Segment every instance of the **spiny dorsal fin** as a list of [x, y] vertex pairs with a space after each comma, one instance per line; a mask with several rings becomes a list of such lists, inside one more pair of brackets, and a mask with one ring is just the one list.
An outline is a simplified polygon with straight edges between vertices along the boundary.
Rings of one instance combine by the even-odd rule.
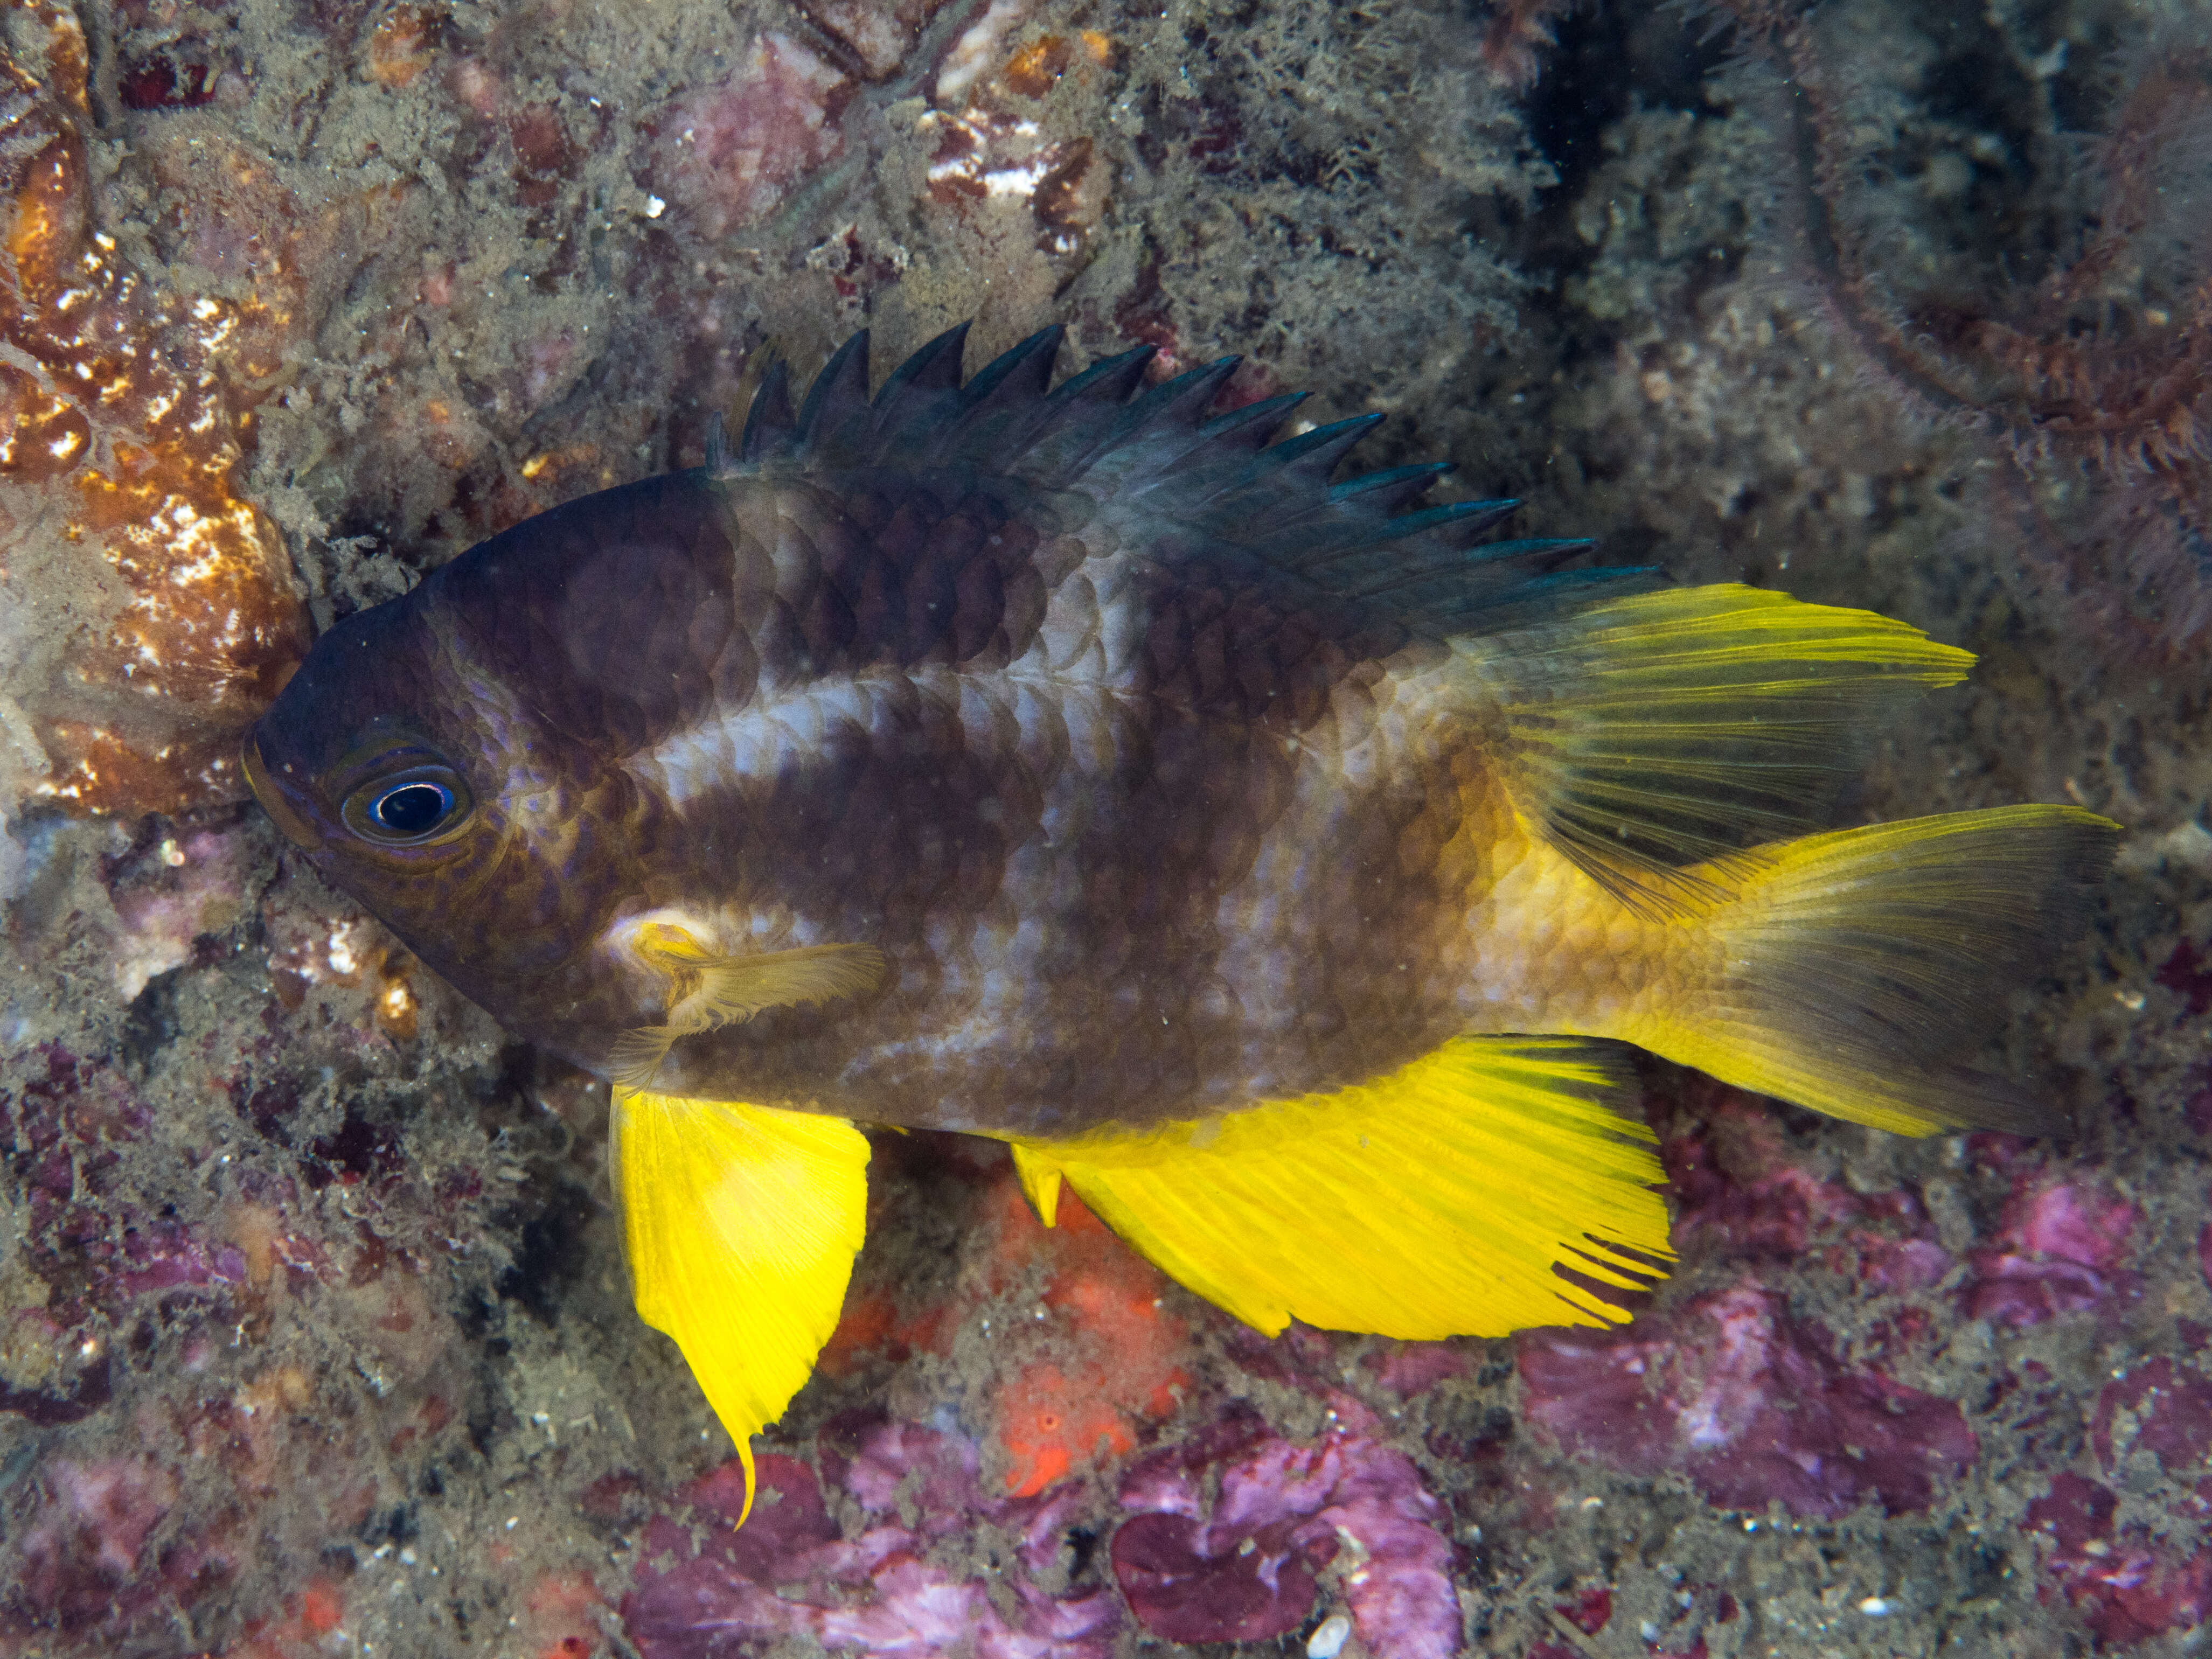
[[798, 434], [798, 421], [790, 402], [788, 365], [779, 357], [769, 365], [750, 409], [739, 446], [738, 459], [744, 462], [757, 462], [771, 454], [782, 453], [794, 445]]
[[872, 432], [869, 404], [869, 332], [860, 330], [833, 354], [811, 386], [799, 413], [797, 441], [802, 454], [836, 465], [865, 465], [866, 445], [854, 441]]
[[1554, 539], [1471, 546], [1514, 505], [1495, 500], [1408, 511], [1447, 466], [1405, 466], [1332, 486], [1329, 477], [1382, 416], [1361, 415], [1270, 442], [1300, 398], [1290, 393], [1215, 415], [1212, 409], [1242, 360], [1227, 356], [1140, 391], [1154, 349], [1142, 347], [1105, 360], [1046, 392], [1062, 330], [1040, 331], [960, 383], [965, 325], [925, 343], [868, 399], [867, 335], [856, 333], [825, 364], [793, 419], [781, 380], [765, 381], [749, 418], [740, 459], [821, 469], [966, 468], [1043, 493], [1081, 489], [1136, 527], [1174, 526], [1186, 556], [1201, 556], [1208, 544], [1232, 545], [1348, 600], [1373, 602], [1456, 629], [1542, 613], [1584, 597], [1591, 582], [1638, 580], [1644, 571], [1559, 574], [1554, 568], [1589, 544]]

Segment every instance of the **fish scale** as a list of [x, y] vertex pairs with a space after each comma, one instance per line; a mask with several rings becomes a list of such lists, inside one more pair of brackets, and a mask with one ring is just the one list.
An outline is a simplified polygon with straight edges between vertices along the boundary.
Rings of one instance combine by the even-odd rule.
[[245, 759], [256, 793], [308, 860], [514, 1031], [613, 1081], [617, 1183], [641, 1314], [676, 1339], [741, 1450], [799, 1387], [835, 1321], [863, 1221], [867, 1122], [998, 1137], [1048, 1223], [1064, 1185], [1184, 1284], [1270, 1334], [1293, 1318], [1411, 1337], [1623, 1319], [1616, 1291], [1664, 1271], [1667, 1218], [1623, 1043], [1841, 1117], [1912, 1133], [1969, 1122], [2030, 1131], [2055, 1115], [2028, 1091], [1976, 1067], [2002, 985], [2079, 925], [2117, 828], [2072, 807], [2024, 805], [1809, 834], [1889, 707], [1963, 678], [1972, 658], [1886, 618], [1732, 585], [1686, 589], [1589, 561], [1583, 541], [1482, 540], [1512, 503], [1422, 504], [1433, 465], [1329, 482], [1372, 416], [1276, 440], [1292, 399], [1212, 415], [1233, 359], [1145, 388], [1141, 349], [1049, 385], [1058, 331], [1035, 336], [963, 382], [958, 330], [911, 356], [871, 398], [865, 335], [840, 349], [794, 412], [781, 366], [766, 377], [734, 453], [716, 428], [704, 466], [585, 497], [500, 533], [395, 600], [333, 627], [256, 730]]

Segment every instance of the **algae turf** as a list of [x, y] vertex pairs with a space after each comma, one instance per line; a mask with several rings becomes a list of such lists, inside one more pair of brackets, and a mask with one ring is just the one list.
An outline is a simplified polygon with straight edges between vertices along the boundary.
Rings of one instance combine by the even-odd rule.
[[[2212, 1306], [2203, 1249], [2212, 933], [2200, 655], [2205, 498], [2200, 434], [2207, 16], [2197, 5], [1549, 7], [878, 4], [286, 5], [15, 9], [0, 174], [15, 204], [0, 459], [0, 856], [9, 959], [0, 1000], [0, 1652], [57, 1653], [976, 1651], [1103, 1655], [1214, 1638], [1272, 1653], [1346, 1614], [1350, 1652], [1530, 1655], [2179, 1651], [2212, 1604], [2199, 1479], [2212, 1436]], [[698, 456], [769, 341], [806, 369], [864, 321], [884, 360], [970, 315], [980, 355], [1066, 319], [1078, 362], [1141, 339], [1178, 364], [1242, 351], [1237, 396], [1313, 387], [1320, 417], [1387, 410], [1373, 464], [1449, 455], [1471, 494], [1528, 495], [1528, 534], [1599, 534], [1610, 556], [1887, 611], [1983, 654], [1974, 682], [1902, 724], [1846, 811], [1862, 819], [2025, 799], [2085, 801], [2133, 831], [2095, 931], [2014, 1013], [2012, 1059], [2082, 1123], [2072, 1143], [1895, 1139], [1795, 1114], [1655, 1066], [1645, 1079], [1676, 1200], [1680, 1267], [1626, 1330], [1415, 1346], [1300, 1331], [1265, 1343], [1164, 1281], [1079, 1216], [1042, 1233], [992, 1149], [928, 1136], [879, 1139], [872, 1235], [823, 1371], [765, 1447], [763, 1510], [729, 1535], [728, 1447], [672, 1349], [629, 1314], [604, 1166], [605, 1091], [520, 1049], [295, 862], [225, 769], [237, 725], [309, 634], [533, 510]]]

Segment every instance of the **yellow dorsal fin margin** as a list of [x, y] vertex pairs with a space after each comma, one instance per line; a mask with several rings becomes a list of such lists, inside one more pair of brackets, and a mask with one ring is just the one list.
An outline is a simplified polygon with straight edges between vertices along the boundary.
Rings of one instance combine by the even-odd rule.
[[1664, 1180], [1648, 1128], [1605, 1103], [1632, 1099], [1632, 1082], [1611, 1047], [1579, 1040], [1460, 1038], [1394, 1074], [1334, 1093], [1267, 1103], [1200, 1123], [1096, 1133], [1068, 1141], [1013, 1140], [1018, 1170], [1033, 1202], [1046, 1214], [1063, 1178], [1101, 1218], [1172, 1277], [1266, 1334], [1277, 1334], [1293, 1316], [1315, 1326], [1415, 1339], [1497, 1334], [1534, 1325], [1619, 1323], [1627, 1313], [1553, 1270], [1559, 1263], [1587, 1279], [1641, 1289], [1670, 1255], [1667, 1211], [1654, 1186]]
[[817, 1354], [835, 1328], [865, 1229], [868, 1141], [844, 1119], [644, 1092], [617, 1085], [612, 1097], [615, 1178], [636, 1308], [645, 1322], [674, 1338], [717, 1416], [736, 1442], [745, 1474], [745, 1516], [755, 1489], [750, 1437], [777, 1418], [811, 1372]]

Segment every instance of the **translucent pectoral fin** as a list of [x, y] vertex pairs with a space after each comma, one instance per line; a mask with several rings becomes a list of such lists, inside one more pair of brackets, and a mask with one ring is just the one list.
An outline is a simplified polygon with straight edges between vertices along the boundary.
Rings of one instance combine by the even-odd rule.
[[666, 976], [676, 998], [669, 1025], [677, 1035], [744, 1021], [770, 1007], [821, 1004], [866, 994], [881, 984], [888, 970], [887, 958], [872, 945], [835, 943], [732, 955], [714, 951], [692, 926], [659, 915], [634, 925], [628, 936], [629, 949]]
[[613, 1133], [625, 1247], [640, 1317], [677, 1341], [708, 1401], [737, 1443], [745, 1473], [747, 1514], [754, 1487], [750, 1437], [780, 1415], [807, 1377], [837, 1321], [865, 1227], [868, 1141], [846, 1120], [657, 1094], [617, 1086], [613, 1101]]
[[621, 1034], [615, 1041], [607, 1057], [610, 1073], [617, 1085], [635, 1091], [649, 1091], [678, 1033], [664, 1025], [641, 1027]]
[[738, 1024], [770, 1007], [820, 1004], [866, 994], [880, 984], [888, 969], [883, 953], [866, 945], [836, 944], [793, 949], [763, 955], [721, 958], [698, 965], [700, 1013], [711, 1024]]
[[1670, 1255], [1666, 1207], [1653, 1187], [1664, 1179], [1647, 1127], [1607, 1106], [1632, 1086], [1607, 1047], [1571, 1040], [1471, 1038], [1456, 1040], [1395, 1073], [1340, 1092], [1260, 1104], [1202, 1123], [1015, 1144], [1018, 1174], [1043, 1214], [1063, 1179], [1103, 1220], [1177, 1280], [1269, 1335], [1295, 1317], [1316, 1326], [1412, 1339], [1499, 1334], [1533, 1325], [1618, 1323], [1627, 1313], [1585, 1288], [1588, 1283], [1642, 1289]]

